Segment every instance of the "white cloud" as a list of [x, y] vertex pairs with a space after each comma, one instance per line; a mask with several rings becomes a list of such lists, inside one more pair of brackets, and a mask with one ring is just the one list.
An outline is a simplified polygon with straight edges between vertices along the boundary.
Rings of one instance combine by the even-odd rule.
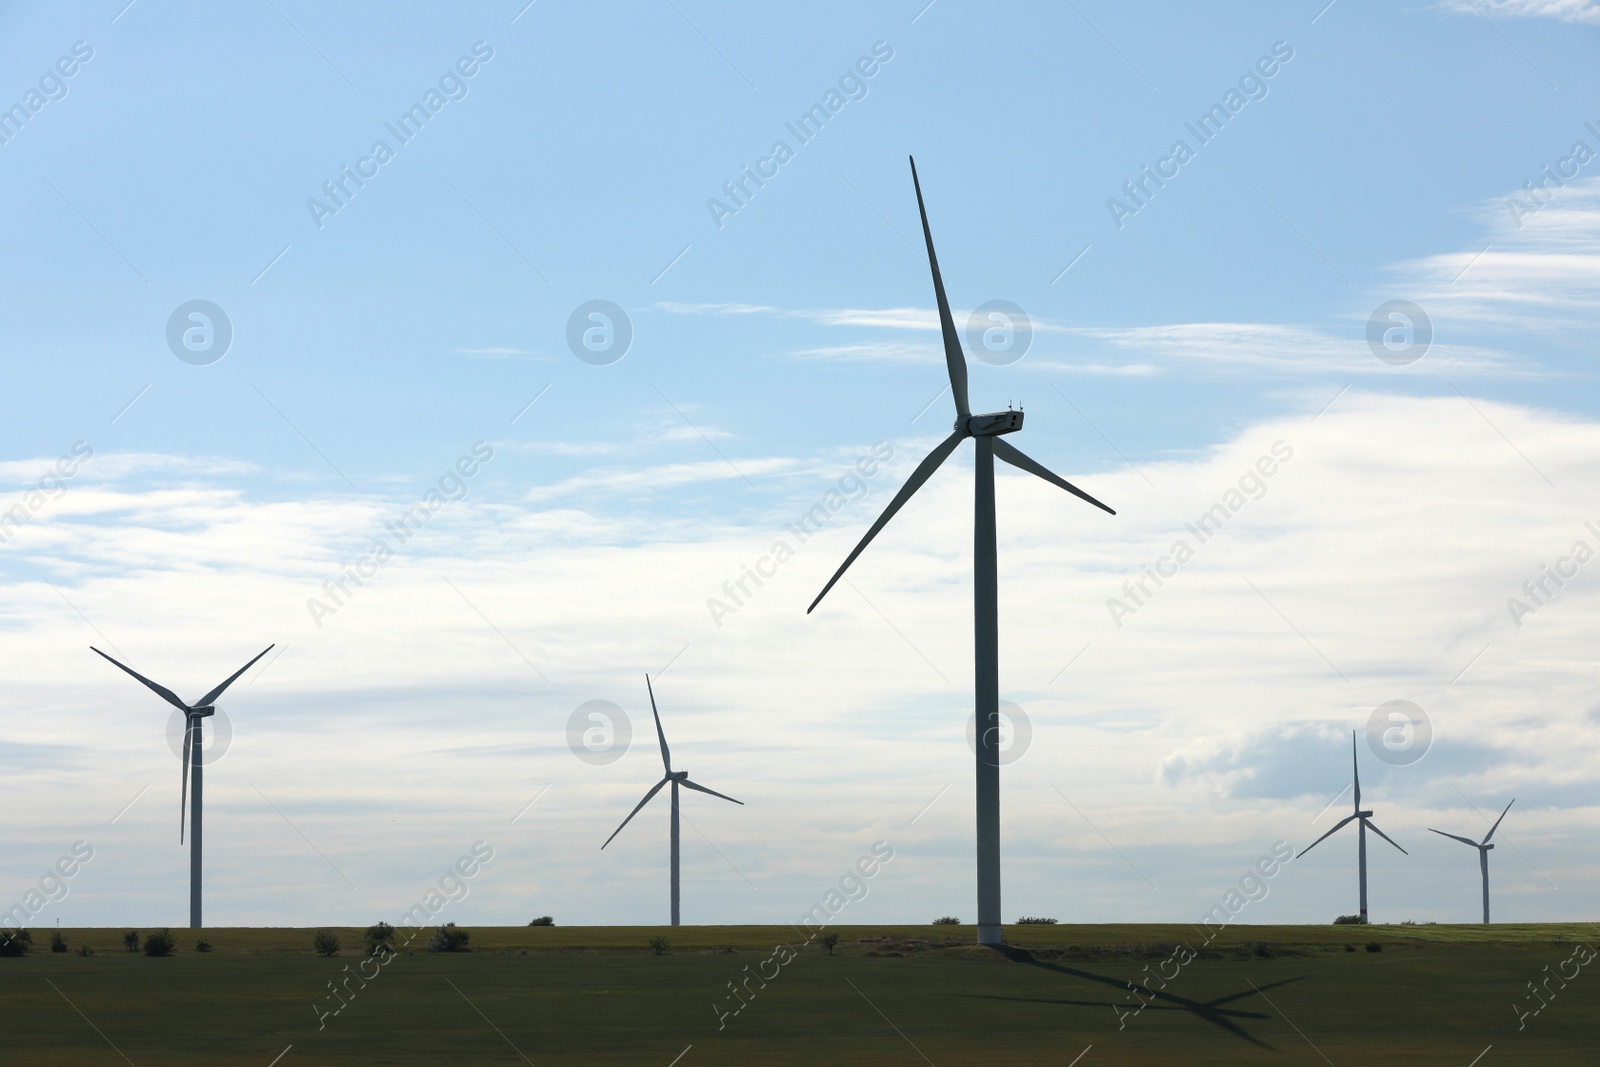
[[[86, 651], [102, 632], [136, 668], [192, 696], [273, 639], [289, 647], [267, 672], [229, 692], [234, 747], [207, 777], [210, 915], [215, 923], [361, 922], [395, 911], [475, 837], [492, 841], [501, 858], [458, 917], [463, 923], [526, 921], [530, 906], [571, 922], [655, 921], [664, 905], [663, 814], [652, 808], [602, 855], [597, 847], [658, 773], [640, 674], [652, 672], [673, 753], [697, 777], [748, 805], [692, 804], [686, 852], [686, 912], [692, 920], [765, 921], [802, 909], [866, 840], [891, 840], [899, 857], [862, 912], [863, 921], [920, 920], [970, 902], [971, 755], [962, 741], [970, 690], [970, 459], [959, 454], [878, 538], [813, 616], [803, 610], [920, 454], [908, 442], [860, 500], [802, 543], [783, 517], [801, 515], [839, 475], [813, 460], [766, 459], [762, 471], [818, 470], [814, 481], [795, 476], [775, 519], [755, 523], [691, 511], [655, 520], [474, 496], [452, 505], [317, 629], [305, 601], [381, 528], [386, 508], [366, 500], [266, 503], [239, 491], [94, 490], [79, 512], [42, 522], [27, 555], [61, 590], [24, 575], [6, 581], [7, 635], [0, 659], [9, 687], [0, 740], [25, 754], [0, 788], [7, 851], [0, 872], [18, 886], [69, 841], [91, 834], [105, 862], [76, 888], [64, 921], [146, 923], [182, 918], [184, 854], [170, 838], [177, 786], [161, 704]], [[1389, 698], [1413, 699], [1433, 716], [1438, 748], [1413, 769], [1371, 773], [1383, 828], [1409, 848], [1432, 826], [1475, 819], [1452, 787], [1490, 808], [1517, 794], [1519, 815], [1502, 830], [1564, 890], [1554, 894], [1528, 869], [1505, 865], [1502, 912], [1530, 920], [1593, 910], [1598, 811], [1587, 787], [1600, 747], [1591, 641], [1600, 570], [1587, 570], [1517, 629], [1504, 602], [1572, 544], [1600, 514], [1580, 487], [1600, 481], [1600, 425], [1482, 399], [1380, 398], [1352, 390], [1325, 412], [1264, 421], [1195, 458], [1140, 463], [1144, 474], [1065, 470], [1044, 442], [1023, 447], [1120, 511], [1114, 519], [1008, 468], [999, 480], [1003, 691], [1033, 718], [1033, 749], [1005, 772], [1007, 899], [1017, 910], [1058, 910], [1068, 870], [1082, 919], [1162, 918], [1205, 899], [1278, 837], [1303, 845], [1325, 826], [1310, 819], [1348, 780], [1346, 756], [1319, 752]], [[1108, 606], [1281, 441], [1294, 453], [1194, 556], [1116, 627]], [[1383, 873], [1383, 916], [1448, 919], [1455, 867], [1421, 847]], [[1316, 922], [1346, 910], [1343, 850], [1291, 868], [1261, 919]], [[568, 714], [595, 696], [615, 700], [633, 716], [635, 750], [606, 769], [580, 764], [564, 748]], [[717, 462], [599, 474], [610, 492], [737, 475]], [[1057, 795], [1058, 787], [1164, 889], [1156, 896]], [[353, 892], [253, 790], [253, 782], [363, 889]], [[757, 585], [746, 576], [782, 537], [795, 553]], [[714, 625], [706, 601], [744, 579], [738, 610]], [[106, 821], [148, 781], [150, 793], [112, 828]], [[513, 826], [509, 819], [548, 782], [551, 792]], [[913, 826], [909, 819], [949, 783], [949, 791]]]
[[1600, 25], [1600, 3], [1595, 0], [1440, 0], [1439, 8], [1456, 14], [1511, 18], [1543, 18], [1569, 23]]
[[[1545, 379], [1556, 373], [1529, 355], [1462, 338], [1486, 328], [1504, 331], [1523, 344], [1529, 331], [1545, 336], [1600, 326], [1594, 309], [1600, 306], [1600, 178], [1580, 178], [1535, 197], [1521, 190], [1478, 209], [1485, 242], [1474, 247], [1395, 264], [1388, 284], [1370, 296], [1373, 306], [1393, 297], [1414, 302], [1430, 317], [1435, 337], [1425, 355], [1403, 371], [1410, 376]], [[1154, 359], [1175, 367], [1219, 369], [1232, 373], [1388, 376], [1398, 371], [1375, 357], [1366, 340], [1367, 305], [1361, 306], [1360, 319], [1337, 331], [1307, 325], [1240, 322], [1197, 322], [1128, 327], [1080, 327], [1037, 318], [1031, 320], [1036, 339], [1027, 365], [1081, 373], [1139, 376], [1155, 373]], [[935, 308], [836, 309], [788, 309], [746, 304], [659, 304], [672, 313], [792, 317], [831, 327], [914, 331], [928, 339], [874, 338], [800, 348], [787, 354], [795, 358], [894, 363], [938, 363], [942, 359]], [[1039, 338], [1055, 335], [1077, 348], [1086, 342], [1139, 357], [1130, 365], [1047, 353]], [[960, 328], [970, 312], [953, 312]]]
[[[1395, 273], [1408, 295], [1438, 321], [1464, 326], [1533, 331], [1547, 335], [1557, 330], [1594, 329], [1600, 322], [1596, 310], [1600, 305], [1600, 178], [1587, 178], [1545, 191], [1537, 198], [1522, 189], [1480, 207], [1486, 240], [1480, 247], [1399, 264]], [[1519, 204], [1516, 217], [1508, 205]], [[1600, 141], [1590, 147], [1600, 150]]]

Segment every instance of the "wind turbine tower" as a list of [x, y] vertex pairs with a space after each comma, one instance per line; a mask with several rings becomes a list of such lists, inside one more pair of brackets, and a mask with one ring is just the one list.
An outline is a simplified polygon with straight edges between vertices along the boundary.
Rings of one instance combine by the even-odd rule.
[[[188, 836], [191, 854], [190, 889], [190, 927], [197, 929], [202, 928], [202, 847], [203, 721], [215, 713], [214, 703], [232, 683], [275, 646], [270, 646], [192, 705], [186, 704], [167, 688], [154, 682], [92, 646], [92, 650], [140, 682], [185, 714], [185, 736], [182, 760], [182, 794], [180, 804], [180, 843], [184, 837], [184, 812], [187, 807], [190, 821]], [[193, 783], [193, 805], [188, 804], [191, 770]]]
[[1371, 820], [1372, 810], [1361, 810], [1361, 790], [1359, 782], [1359, 770], [1356, 757], [1356, 736], [1352, 730], [1352, 759], [1354, 780], [1354, 813], [1341, 821], [1298, 854], [1302, 857], [1318, 844], [1351, 822], [1358, 821], [1359, 834], [1358, 853], [1359, 887], [1359, 917], [1362, 924], [1368, 924], [1367, 859], [1366, 831], [1370, 829], [1404, 854], [1409, 854], [1385, 834]]
[[954, 430], [920, 464], [809, 607], [809, 614], [884, 526], [925, 483], [958, 446], [970, 438], [975, 444], [974, 604], [976, 764], [977, 943], [997, 946], [1001, 942], [1000, 767], [998, 596], [994, 462], [997, 458], [1038, 477], [1113, 515], [1110, 508], [1039, 464], [1002, 438], [1023, 428], [1023, 412], [1014, 410], [973, 415], [969, 407], [967, 366], [944, 289], [913, 159], [911, 166], [939, 314], [946, 365], [955, 408]]
[[1490, 924], [1490, 901], [1487, 853], [1495, 847], [1490, 841], [1509, 808], [1514, 802], [1514, 797], [1502, 812], [1481, 842], [1476, 842], [1468, 838], [1429, 828], [1433, 832], [1474, 847], [1479, 851], [1480, 866], [1482, 881], [1482, 907], [1484, 924]]
[[670, 904], [671, 926], [680, 926], [680, 827], [679, 786], [691, 789], [742, 805], [744, 803], [691, 781], [685, 771], [673, 772], [670, 761], [670, 753], [660, 721], [648, 675], [646, 679], [664, 767], [664, 777], [652, 787], [602, 846], [602, 850], [616, 837], [627, 824], [664, 786], [671, 785], [670, 852]]

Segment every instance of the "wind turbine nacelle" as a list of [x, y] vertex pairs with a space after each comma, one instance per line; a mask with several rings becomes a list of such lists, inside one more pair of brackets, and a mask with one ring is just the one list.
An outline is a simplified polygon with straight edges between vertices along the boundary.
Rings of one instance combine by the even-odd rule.
[[1023, 412], [1018, 410], [1009, 410], [1005, 412], [999, 412], [969, 416], [966, 422], [967, 433], [971, 436], [997, 436], [1017, 432], [1023, 428]]

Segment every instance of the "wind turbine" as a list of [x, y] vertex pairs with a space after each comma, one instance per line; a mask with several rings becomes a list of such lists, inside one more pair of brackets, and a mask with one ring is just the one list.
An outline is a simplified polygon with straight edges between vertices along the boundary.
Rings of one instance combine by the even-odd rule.
[[1514, 802], [1513, 798], [1480, 843], [1467, 838], [1430, 828], [1431, 832], [1462, 842], [1479, 850], [1480, 867], [1482, 878], [1483, 924], [1490, 923], [1489, 883], [1487, 859], [1487, 853], [1495, 847], [1490, 841], [1494, 833]]
[[602, 850], [614, 839], [634, 816], [666, 785], [671, 784], [670, 861], [670, 882], [671, 926], [680, 926], [680, 834], [679, 785], [742, 805], [743, 803], [691, 781], [686, 771], [672, 771], [670, 760], [670, 752], [663, 732], [649, 679], [647, 674], [646, 679], [664, 767], [664, 777], [652, 787], [602, 846]]
[[184, 837], [183, 820], [184, 810], [188, 805], [190, 771], [192, 766], [193, 788], [193, 805], [190, 811], [189, 839], [191, 854], [190, 889], [190, 927], [201, 929], [202, 844], [202, 757], [203, 719], [215, 713], [214, 701], [251, 666], [275, 646], [270, 646], [213, 689], [193, 705], [186, 704], [170, 690], [143, 676], [91, 645], [92, 650], [146, 686], [185, 714], [185, 749], [182, 757], [183, 783], [180, 805], [180, 843]]
[[997, 457], [1058, 487], [1113, 515], [1114, 511], [1000, 439], [1023, 428], [1023, 412], [1010, 411], [976, 415], [970, 414], [966, 363], [944, 289], [913, 159], [911, 166], [937, 303], [948, 375], [957, 414], [951, 434], [928, 454], [806, 611], [810, 613], [878, 533], [963, 441], [971, 437], [975, 444], [974, 605], [976, 750], [977, 801], [976, 805], [978, 944], [1001, 943], [999, 743], [998, 606], [994, 461]]
[[1306, 848], [1296, 858], [1302, 857], [1318, 844], [1352, 821], [1359, 821], [1359, 844], [1358, 849], [1359, 865], [1360, 923], [1368, 924], [1367, 867], [1366, 832], [1369, 828], [1404, 854], [1410, 854], [1386, 835], [1371, 821], [1372, 810], [1361, 811], [1361, 793], [1359, 781], [1359, 769], [1356, 760], [1356, 735], [1352, 729], [1352, 759], [1354, 779], [1354, 813], [1341, 821]]

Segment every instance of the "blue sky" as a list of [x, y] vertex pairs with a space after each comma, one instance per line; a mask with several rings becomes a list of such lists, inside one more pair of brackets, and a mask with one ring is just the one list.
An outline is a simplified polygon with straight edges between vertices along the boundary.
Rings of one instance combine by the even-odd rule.
[[[1583, 490], [1600, 471], [1600, 420], [1591, 386], [1600, 213], [1600, 126], [1592, 0], [1256, 5], [813, 5], [787, 12], [698, 3], [315, 7], [281, 0], [223, 8], [117, 1], [0, 10], [0, 102], [27, 110], [0, 145], [8, 412], [0, 430], [7, 507], [79, 441], [94, 454], [0, 551], [6, 595], [0, 822], [11, 895], [75, 839], [105, 841], [62, 921], [181, 922], [186, 858], [170, 832], [177, 784], [159, 706], [87, 653], [101, 639], [180, 692], [194, 696], [273, 640], [289, 650], [230, 700], [237, 733], [208, 784], [210, 922], [374, 922], [479, 836], [504, 845], [466, 920], [656, 921], [664, 916], [664, 812], [596, 848], [651, 780], [648, 749], [596, 769], [567, 752], [566, 718], [585, 699], [614, 699], [644, 728], [641, 674], [662, 671], [673, 747], [747, 808], [705, 809], [686, 864], [685, 921], [786, 921], [875, 838], [901, 850], [862, 919], [971, 915], [971, 758], [959, 739], [970, 696], [970, 467], [954, 460], [811, 618], [803, 607], [947, 423], [936, 322], [906, 157], [915, 154], [957, 322], [992, 299], [1024, 309], [1033, 344], [1007, 366], [972, 360], [974, 406], [1025, 405], [1027, 452], [1119, 508], [1113, 520], [1016, 479], [1002, 479], [1003, 694], [1028, 710], [1035, 738], [1006, 781], [1006, 912], [1159, 920], [1197, 915], [1273, 840], [1307, 841], [1345, 773], [1340, 738], [1387, 699], [1412, 699], [1434, 716], [1437, 749], [1412, 767], [1372, 771], [1408, 840], [1518, 795], [1525, 856], [1500, 852], [1506, 918], [1570, 918], [1593, 910], [1595, 795], [1582, 770], [1600, 744], [1584, 570], [1521, 620], [1505, 604], [1600, 520]], [[1296, 453], [1167, 590], [1121, 620], [1108, 604], [1280, 440]], [[337, 613], [314, 621], [306, 604], [481, 441], [494, 453], [420, 535]], [[758, 596], [721, 620], [707, 606], [880, 441], [893, 455]], [[1470, 864], [1420, 844], [1408, 866], [1393, 863], [1379, 918], [1471, 918]], [[1321, 921], [1351, 908], [1347, 854], [1323, 846], [1258, 908], [1262, 919]], [[632, 346], [608, 366], [581, 362], [567, 344], [569, 317], [593, 299], [625, 309]], [[1396, 299], [1425, 310], [1433, 342], [1414, 363], [1383, 363], [1367, 344], [1368, 317]], [[233, 332], [225, 355], [197, 367], [168, 348], [168, 318], [193, 299], [220, 306]], [[780, 141], [787, 159], [731, 214], [708, 205]], [[323, 188], [383, 140], [392, 154], [331, 215]], [[1182, 139], [1193, 154], [1140, 205], [1124, 192]], [[404, 144], [388, 127], [433, 90], [440, 106]], [[804, 143], [789, 127], [833, 92], [838, 110]], [[1233, 91], [1239, 105], [1206, 142], [1188, 128]], [[407, 846], [372, 840], [373, 826], [405, 829]], [[1533, 199], [1546, 166], [1568, 176]]]

